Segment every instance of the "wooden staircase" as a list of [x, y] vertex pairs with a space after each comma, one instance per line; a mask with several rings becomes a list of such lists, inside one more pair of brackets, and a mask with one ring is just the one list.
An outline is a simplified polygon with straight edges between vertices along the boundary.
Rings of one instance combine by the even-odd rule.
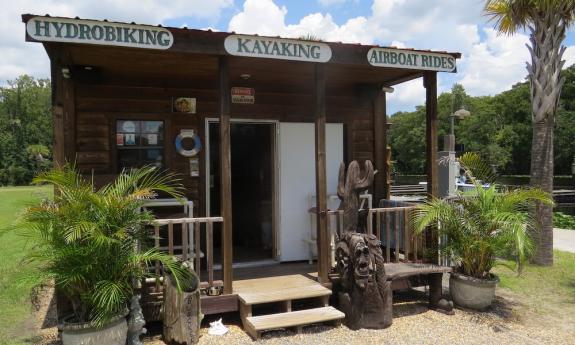
[[[257, 340], [263, 331], [288, 328], [295, 328], [299, 333], [303, 326], [326, 322], [333, 322], [337, 325], [346, 315], [334, 308], [329, 306], [328, 300], [332, 292], [314, 280], [297, 274], [283, 276], [244, 280], [234, 282], [234, 293], [237, 293], [239, 300], [240, 314], [244, 328], [248, 334]], [[271, 303], [278, 303], [281, 307], [281, 312], [277, 313], [256, 316], [252, 315], [253, 306]], [[293, 311], [291, 302], [304, 299], [312, 301], [316, 300], [321, 306], [313, 308]]]

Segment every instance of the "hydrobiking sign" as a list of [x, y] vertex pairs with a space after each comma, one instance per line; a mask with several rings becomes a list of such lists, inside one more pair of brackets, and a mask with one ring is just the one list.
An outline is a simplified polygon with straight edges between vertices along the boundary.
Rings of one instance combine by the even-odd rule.
[[274, 38], [244, 35], [229, 35], [224, 42], [224, 48], [229, 55], [252, 57], [266, 58], [324, 63], [330, 61], [332, 54], [331, 49], [326, 43], [299, 40]]
[[385, 48], [371, 48], [366, 55], [369, 63], [374, 66], [411, 69], [426, 70], [445, 72], [456, 72], [456, 58], [448, 54], [433, 53], [413, 51], [409, 51]]
[[38, 41], [81, 43], [101, 45], [122, 46], [138, 48], [157, 49], [165, 50], [171, 47], [174, 41], [172, 33], [165, 28], [150, 26], [96, 21], [92, 20], [69, 19], [53, 17], [35, 17], [27, 22], [26, 29], [29, 36]]

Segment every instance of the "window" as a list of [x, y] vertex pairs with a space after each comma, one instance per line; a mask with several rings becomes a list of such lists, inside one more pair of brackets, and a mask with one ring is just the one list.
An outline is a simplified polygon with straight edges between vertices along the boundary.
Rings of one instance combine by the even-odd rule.
[[121, 120], [116, 121], [116, 141], [118, 169], [120, 171], [124, 168], [134, 168], [141, 167], [145, 165], [153, 165], [161, 168], [164, 164], [164, 121]]

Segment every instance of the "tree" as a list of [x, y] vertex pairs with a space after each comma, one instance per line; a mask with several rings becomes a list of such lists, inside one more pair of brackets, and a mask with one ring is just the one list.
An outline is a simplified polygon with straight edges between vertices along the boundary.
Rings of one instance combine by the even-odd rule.
[[[528, 29], [530, 33], [530, 42], [527, 46], [531, 57], [531, 62], [527, 62], [528, 78], [530, 82], [532, 123], [531, 178], [530, 182], [532, 186], [540, 188], [549, 193], [553, 191], [553, 181], [554, 165], [553, 152], [555, 115], [559, 102], [560, 95], [565, 79], [560, 73], [565, 62], [562, 58], [566, 48], [562, 44], [567, 29], [573, 22], [575, 14], [575, 0], [487, 0], [484, 9], [485, 14], [495, 21], [495, 27], [501, 33], [510, 35], [521, 29]], [[536, 247], [533, 263], [543, 265], [553, 265], [553, 227], [552, 220], [553, 210], [552, 205], [537, 203], [533, 210], [536, 214], [537, 228], [533, 233]]]
[[36, 79], [29, 76], [23, 75], [12, 81], [8, 81], [7, 85], [0, 87], [0, 185], [16, 185], [29, 184], [36, 173], [46, 170], [51, 166], [50, 153], [52, 145], [52, 123], [50, 89], [50, 80]]

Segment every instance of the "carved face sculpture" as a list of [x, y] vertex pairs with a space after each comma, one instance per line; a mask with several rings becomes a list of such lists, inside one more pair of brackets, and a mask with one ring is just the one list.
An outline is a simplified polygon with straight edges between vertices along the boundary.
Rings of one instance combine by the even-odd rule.
[[353, 260], [354, 276], [356, 284], [363, 289], [367, 286], [370, 276], [372, 270], [372, 266], [370, 258], [370, 253], [369, 248], [366, 243], [362, 236], [355, 236], [352, 241], [353, 245], [353, 252], [352, 250]]

